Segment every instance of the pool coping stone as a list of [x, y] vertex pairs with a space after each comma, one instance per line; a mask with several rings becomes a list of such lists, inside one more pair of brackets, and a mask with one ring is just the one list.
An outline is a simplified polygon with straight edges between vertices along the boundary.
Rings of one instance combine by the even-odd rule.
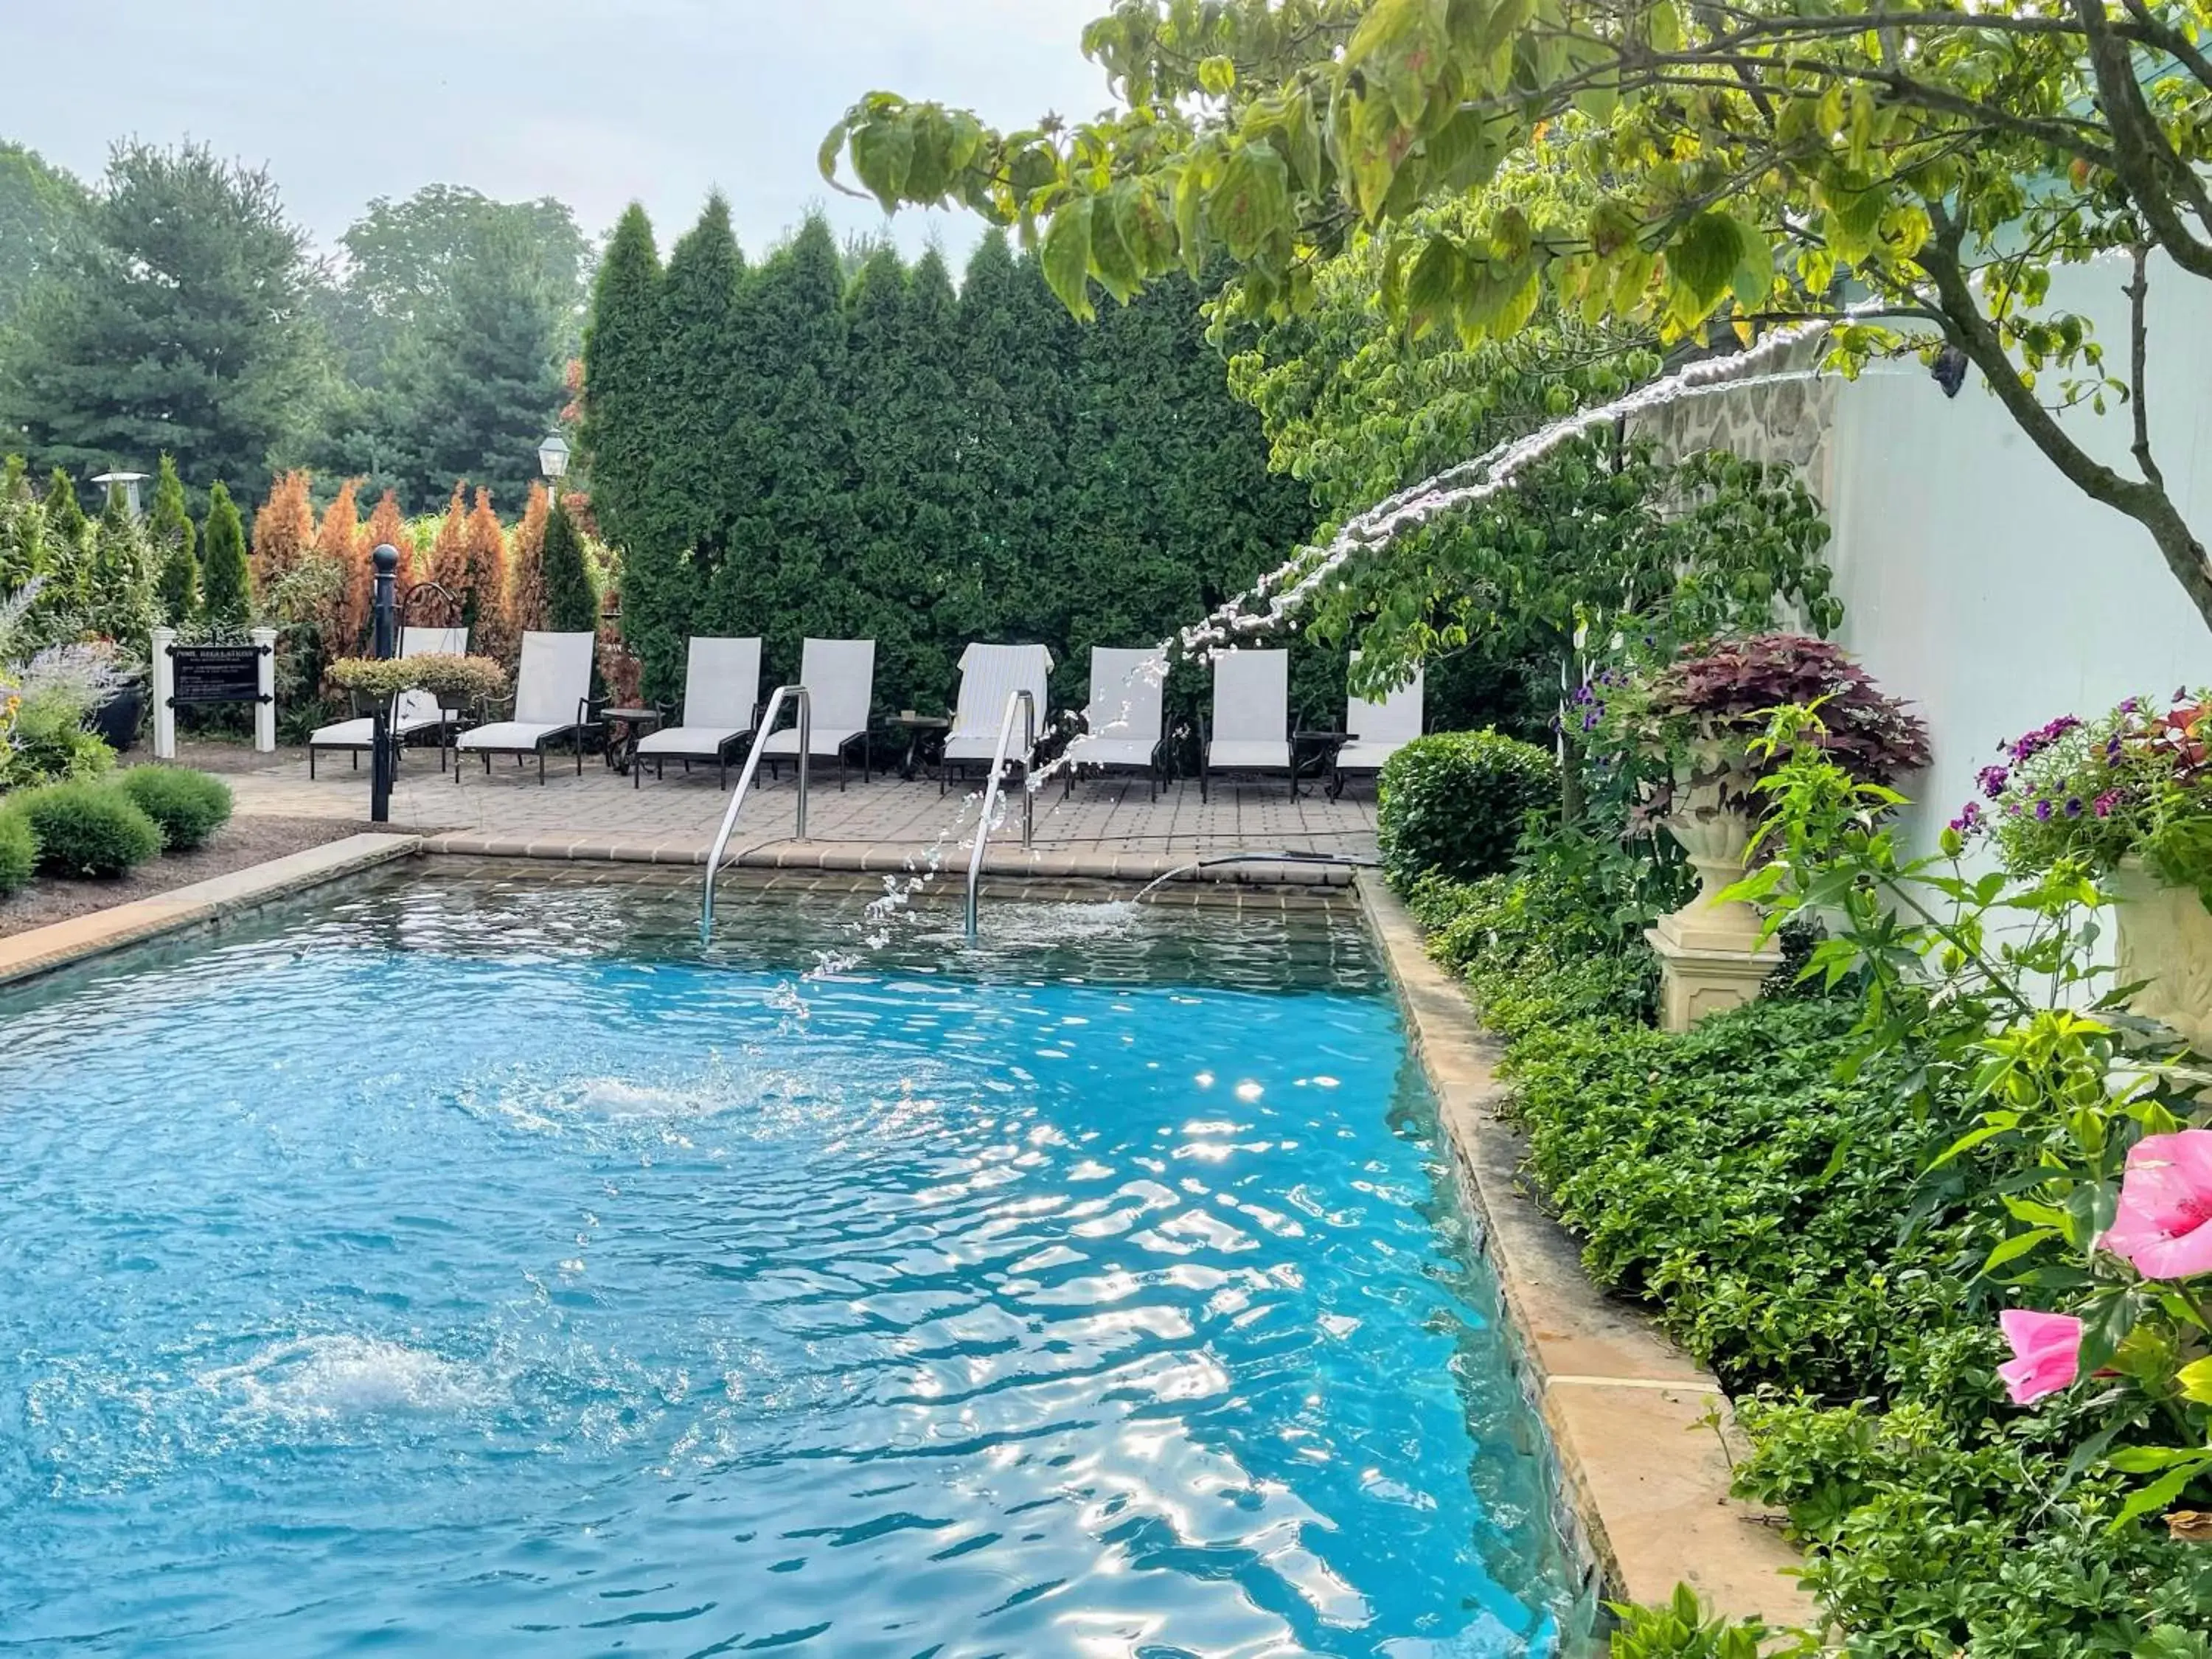
[[[1188, 854], [1024, 850], [1014, 844], [989, 848], [982, 869], [991, 876], [1146, 882], [1165, 877], [1234, 884], [1349, 887], [1355, 868], [1280, 860], [1267, 854], [1252, 854], [1245, 861], [1192, 871]], [[420, 849], [430, 854], [703, 866], [711, 843], [702, 836], [638, 842], [556, 835], [532, 838], [445, 832], [426, 836]], [[931, 849], [908, 842], [781, 842], [754, 843], [727, 854], [724, 868], [876, 874], [920, 872]], [[957, 879], [965, 871], [965, 854], [948, 845], [938, 869], [940, 876]]]
[[1526, 1142], [1507, 1114], [1510, 1094], [1495, 1073], [1502, 1046], [1480, 1024], [1462, 986], [1430, 957], [1417, 923], [1376, 874], [1364, 872], [1356, 884], [1364, 912], [1402, 1001], [1409, 1044], [1421, 1062], [1455, 1153], [1520, 1346], [1525, 1382], [1551, 1432], [1565, 1491], [1609, 1595], [1639, 1603], [1662, 1601], [1686, 1582], [1730, 1620], [1756, 1615], [1772, 1626], [1819, 1629], [1820, 1615], [1794, 1576], [1802, 1560], [1781, 1534], [1776, 1515], [1730, 1496], [1731, 1458], [1741, 1442], [1720, 1382], [1674, 1346], [1644, 1314], [1601, 1292], [1583, 1271], [1576, 1238], [1540, 1206], [1522, 1178]]
[[0, 939], [0, 987], [15, 984], [145, 940], [195, 926], [213, 923], [304, 890], [415, 854], [422, 846], [419, 836], [363, 833], [338, 840], [142, 899], [79, 915]]

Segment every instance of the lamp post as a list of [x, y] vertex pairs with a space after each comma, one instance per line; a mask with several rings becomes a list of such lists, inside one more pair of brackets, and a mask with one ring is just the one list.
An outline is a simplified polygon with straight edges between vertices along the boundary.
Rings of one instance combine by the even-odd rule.
[[570, 455], [570, 447], [557, 432], [545, 438], [539, 445], [538, 453], [543, 475], [550, 484], [556, 486], [567, 470]]
[[[387, 544], [376, 546], [371, 556], [374, 573], [372, 606], [374, 655], [380, 659], [388, 659], [398, 653], [396, 574], [400, 557], [397, 549]], [[390, 741], [390, 718], [392, 699], [379, 698], [373, 711], [373, 741], [371, 822], [388, 823], [394, 759]]]

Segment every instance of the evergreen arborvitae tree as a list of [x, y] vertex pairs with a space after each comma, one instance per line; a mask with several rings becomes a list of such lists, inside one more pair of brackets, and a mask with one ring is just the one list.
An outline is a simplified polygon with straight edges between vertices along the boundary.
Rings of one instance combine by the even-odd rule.
[[516, 634], [547, 629], [546, 580], [544, 562], [545, 534], [551, 513], [550, 495], [541, 480], [532, 483], [525, 510], [513, 534], [510, 566], [511, 617]]
[[161, 619], [167, 626], [176, 627], [191, 619], [197, 607], [199, 582], [195, 549], [197, 531], [188, 514], [184, 489], [172, 457], [164, 453], [160, 459], [149, 530], [158, 562], [156, 586]]
[[599, 268], [583, 344], [584, 387], [579, 447], [602, 533], [613, 544], [627, 548], [644, 525], [643, 509], [649, 500], [653, 457], [663, 430], [660, 382], [664, 277], [649, 221], [642, 207], [634, 202], [620, 219]]
[[273, 483], [267, 501], [257, 509], [253, 517], [250, 557], [255, 591], [265, 595], [274, 584], [299, 567], [312, 554], [317, 527], [311, 496], [311, 481], [305, 471], [293, 470], [280, 475]]
[[157, 616], [155, 592], [156, 567], [151, 544], [120, 486], [111, 486], [106, 508], [94, 529], [82, 605], [83, 620], [88, 632], [112, 641], [143, 658], [149, 648], [149, 635]]
[[203, 615], [212, 623], [243, 628], [252, 619], [252, 590], [243, 520], [225, 485], [218, 481], [210, 487], [209, 508], [203, 532]]
[[545, 606], [545, 627], [555, 632], [595, 632], [598, 626], [599, 600], [592, 583], [581, 538], [567, 510], [556, 501], [552, 504], [545, 526], [541, 556]]
[[44, 538], [47, 581], [39, 601], [39, 608], [46, 614], [76, 613], [84, 603], [90, 554], [91, 526], [82, 509], [74, 482], [65, 470], [57, 466], [52, 472], [44, 501], [46, 524]]
[[45, 510], [32, 487], [24, 459], [19, 455], [9, 455], [0, 471], [0, 595], [10, 592], [46, 570]]
[[986, 235], [971, 258], [958, 301], [957, 356], [962, 421], [970, 444], [957, 480], [956, 537], [963, 552], [952, 591], [978, 619], [979, 638], [1018, 632], [1053, 646], [1060, 660], [1060, 681], [1072, 690], [1087, 680], [1088, 661], [1079, 661], [1066, 629], [1066, 603], [1059, 550], [1063, 532], [1073, 370], [1081, 331], [1047, 288], [1032, 261], [1016, 259], [1002, 231]]
[[744, 398], [752, 381], [740, 349], [739, 289], [745, 275], [725, 202], [718, 194], [672, 252], [661, 294], [656, 397], [669, 417], [655, 425], [645, 501], [630, 506], [623, 589], [625, 638], [640, 659], [647, 696], [670, 699], [681, 690], [690, 634], [718, 631], [707, 620], [706, 589], [726, 554], [737, 497], [757, 484], [744, 432], [733, 430], [728, 410]]
[[760, 632], [773, 673], [796, 674], [803, 635], [842, 635], [853, 631], [862, 609], [851, 558], [860, 536], [851, 493], [851, 425], [837, 394], [846, 380], [848, 343], [842, 264], [827, 222], [817, 216], [748, 283], [743, 305], [744, 381], [752, 394], [735, 413], [743, 422], [732, 449], [744, 459], [747, 486], [729, 503], [735, 511], [726, 550], [712, 581], [709, 612], [719, 631]]

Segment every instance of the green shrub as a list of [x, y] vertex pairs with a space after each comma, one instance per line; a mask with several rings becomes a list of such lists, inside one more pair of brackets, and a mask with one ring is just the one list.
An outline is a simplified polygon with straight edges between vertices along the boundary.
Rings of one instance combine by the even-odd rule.
[[19, 890], [29, 880], [38, 863], [39, 841], [27, 819], [18, 811], [0, 809], [0, 897], [4, 897]]
[[1550, 801], [1558, 788], [1553, 759], [1542, 750], [1491, 731], [1437, 733], [1413, 740], [1389, 758], [1378, 780], [1377, 836], [1387, 874], [1401, 891], [1431, 872], [1464, 880], [1501, 873], [1510, 866], [1529, 812]]
[[232, 790], [222, 780], [201, 772], [168, 766], [152, 765], [132, 768], [122, 773], [118, 785], [161, 828], [167, 851], [186, 851], [202, 847], [215, 830], [230, 818], [233, 805]]
[[0, 784], [12, 788], [28, 788], [50, 782], [90, 781], [104, 776], [113, 766], [114, 752], [103, 739], [83, 726], [84, 710], [81, 700], [68, 692], [51, 690], [33, 691], [24, 696], [14, 731], [12, 752], [0, 749]]
[[27, 820], [39, 844], [39, 870], [50, 874], [96, 877], [118, 876], [155, 856], [162, 848], [162, 830], [131, 797], [110, 784], [72, 782], [51, 785], [23, 793], [16, 808]]

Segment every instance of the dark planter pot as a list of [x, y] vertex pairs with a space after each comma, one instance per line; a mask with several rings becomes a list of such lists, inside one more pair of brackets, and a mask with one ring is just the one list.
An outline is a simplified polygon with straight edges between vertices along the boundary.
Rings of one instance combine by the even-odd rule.
[[89, 723], [92, 730], [118, 753], [127, 752], [136, 746], [145, 706], [145, 692], [143, 687], [127, 686], [117, 691], [91, 714]]

